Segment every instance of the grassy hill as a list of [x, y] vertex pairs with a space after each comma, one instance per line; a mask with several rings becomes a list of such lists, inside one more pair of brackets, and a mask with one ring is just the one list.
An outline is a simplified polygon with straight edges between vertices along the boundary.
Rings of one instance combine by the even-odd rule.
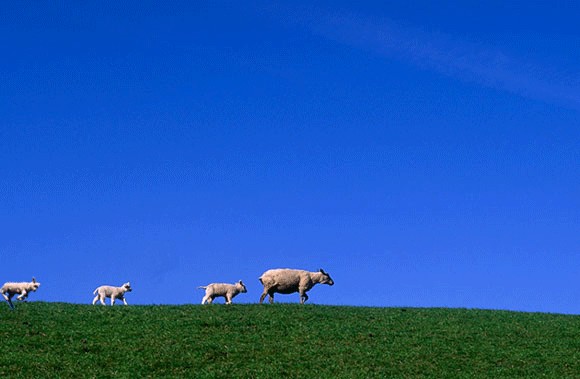
[[457, 309], [415, 309], [349, 307], [288, 304], [263, 305], [159, 306], [109, 307], [55, 303], [32, 302], [18, 305], [14, 312], [4, 303], [0, 309], [0, 378], [163, 377], [235, 378], [422, 378], [465, 377], [580, 378], [580, 316]]

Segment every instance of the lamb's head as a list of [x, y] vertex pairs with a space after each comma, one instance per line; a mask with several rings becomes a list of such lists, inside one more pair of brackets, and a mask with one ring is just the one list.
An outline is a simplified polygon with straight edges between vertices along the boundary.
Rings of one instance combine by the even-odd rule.
[[127, 292], [131, 292], [132, 290], [131, 285], [130, 287], [130, 282], [128, 282], [122, 285], [122, 286]]
[[242, 280], [239, 280], [235, 285], [240, 291], [241, 293], [245, 293], [247, 292], [247, 288], [246, 287], [243, 283]]
[[31, 282], [32, 284], [31, 289], [29, 290], [34, 291], [35, 291], [39, 288], [40, 284], [40, 283], [36, 281], [35, 277], [33, 277]]
[[327, 284], [331, 286], [335, 283], [334, 282], [328, 273], [327, 273], [322, 269], [321, 269], [318, 271], [322, 274], [320, 282], [322, 284]]

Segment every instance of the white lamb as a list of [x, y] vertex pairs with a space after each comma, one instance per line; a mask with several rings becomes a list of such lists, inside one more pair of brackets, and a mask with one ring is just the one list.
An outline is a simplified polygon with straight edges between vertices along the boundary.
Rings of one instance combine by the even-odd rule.
[[11, 300], [15, 294], [19, 294], [17, 300], [21, 301], [25, 301], [28, 296], [29, 292], [35, 292], [41, 284], [33, 277], [31, 282], [7, 282], [1, 287], [0, 292], [5, 299], [9, 304], [11, 308], [14, 308], [13, 304]]
[[124, 305], [128, 305], [126, 301], [124, 296], [126, 292], [131, 292], [132, 290], [129, 281], [120, 287], [116, 287], [107, 285], [100, 286], [94, 290], [93, 294], [96, 294], [95, 299], [94, 297], [92, 304], [94, 305], [100, 299], [101, 304], [105, 306], [105, 298], [111, 298], [111, 306], [113, 306], [116, 299], [123, 300]]
[[259, 301], [261, 305], [266, 296], [269, 295], [269, 302], [274, 303], [274, 293], [289, 294], [299, 291], [300, 297], [300, 303], [304, 304], [308, 299], [306, 292], [310, 290], [314, 285], [320, 283], [332, 286], [334, 283], [330, 275], [321, 269], [317, 272], [311, 272], [303, 270], [287, 269], [272, 269], [265, 272], [259, 279], [263, 285], [264, 289]]
[[206, 291], [205, 295], [202, 300], [201, 305], [206, 303], [211, 304], [216, 297], [224, 297], [226, 300], [226, 304], [231, 304], [234, 297], [240, 293], [246, 293], [247, 291], [246, 287], [241, 280], [234, 284], [218, 283], [213, 283], [206, 286], [200, 286], [196, 288], [201, 289], [205, 289]]

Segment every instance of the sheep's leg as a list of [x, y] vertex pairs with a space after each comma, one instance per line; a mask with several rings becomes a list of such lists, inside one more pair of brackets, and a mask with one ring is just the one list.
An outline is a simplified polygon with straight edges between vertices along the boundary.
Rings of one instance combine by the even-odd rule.
[[308, 296], [305, 291], [301, 290], [303, 291], [299, 291], [300, 295], [300, 303], [303, 304], [308, 300]]
[[28, 294], [26, 290], [22, 290], [24, 291], [17, 297], [17, 300], [21, 301], [25, 301], [25, 298], [26, 300]]
[[203, 297], [201, 304], [204, 305], [207, 301], [209, 297], [207, 294]]
[[99, 294], [100, 298], [100, 302], [102, 305], [106, 305], [105, 302], [105, 296], [100, 296]]
[[269, 295], [269, 303], [272, 304], [274, 303], [274, 292], [272, 291], [268, 293]]
[[11, 309], [14, 309], [14, 306], [11, 300], [11, 299], [13, 296], [14, 295], [9, 293], [9, 297], [8, 295], [7, 297], [5, 293], [2, 293], [2, 295], [5, 299], [9, 305]]
[[98, 301], [100, 296], [99, 295], [95, 296], [95, 297], [92, 302], [92, 305], [95, 305], [97, 301]]
[[265, 292], [261, 294], [259, 302], [261, 305], [263, 302], [263, 301], [267, 295], [267, 292]]
[[232, 298], [230, 294], [230, 296], [226, 295], [225, 298], [226, 300], [226, 304], [232, 304]]
[[110, 305], [113, 306], [115, 302], [115, 296], [111, 296]]
[[214, 299], [214, 298], [213, 296], [209, 296], [207, 302], [208, 304], [212, 304]]
[[125, 306], [129, 305], [128, 304], [125, 298], [123, 297], [125, 296], [121, 297], [122, 300]]

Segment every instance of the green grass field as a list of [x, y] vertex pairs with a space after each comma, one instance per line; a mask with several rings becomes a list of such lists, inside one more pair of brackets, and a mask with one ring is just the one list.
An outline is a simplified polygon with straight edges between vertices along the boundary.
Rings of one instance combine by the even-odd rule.
[[580, 378], [580, 316], [457, 309], [376, 308], [287, 304], [261, 305], [209, 305], [108, 307], [59, 303], [31, 302], [17, 305], [12, 312], [4, 302], [0, 308], [0, 378], [46, 378], [119, 377], [130, 378], [155, 377], [244, 378], [486, 378], [519, 377]]

